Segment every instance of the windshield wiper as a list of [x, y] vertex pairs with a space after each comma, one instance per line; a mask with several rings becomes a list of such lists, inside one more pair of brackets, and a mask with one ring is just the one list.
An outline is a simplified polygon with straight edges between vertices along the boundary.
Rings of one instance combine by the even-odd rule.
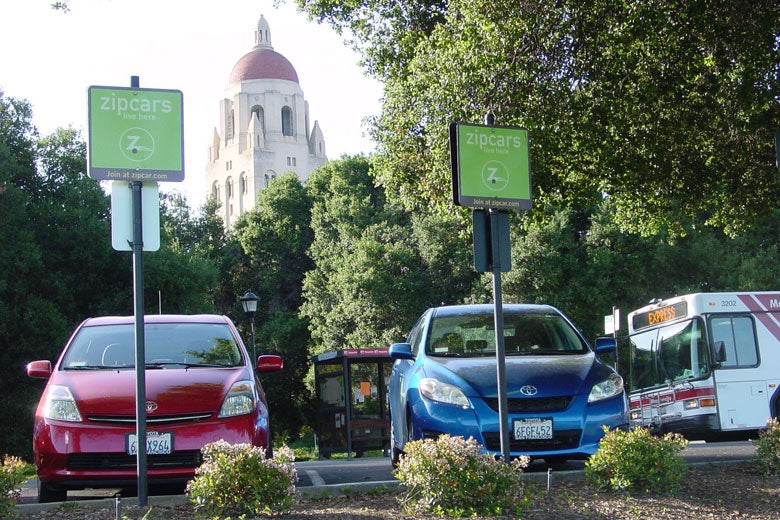
[[164, 362], [146, 363], [145, 366], [148, 370], [149, 368], [156, 369], [162, 369], [166, 367], [173, 366], [187, 368], [220, 368], [231, 367], [234, 365], [228, 365], [209, 363], [194, 363], [170, 361], [166, 361]]
[[[77, 371], [84, 370], [82, 371], [104, 370], [114, 368], [113, 366], [101, 365], [70, 365], [64, 367], [64, 370], [72, 370]], [[120, 367], [121, 368], [125, 367], [122, 364]]]

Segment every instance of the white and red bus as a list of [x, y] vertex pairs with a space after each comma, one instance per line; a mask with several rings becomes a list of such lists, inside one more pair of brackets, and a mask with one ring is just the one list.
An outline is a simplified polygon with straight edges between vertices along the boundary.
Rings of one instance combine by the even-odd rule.
[[689, 439], [720, 440], [753, 437], [758, 429], [766, 427], [768, 418], [780, 416], [780, 292], [696, 293], [653, 302], [628, 314], [628, 322], [631, 356], [630, 416], [632, 426], [644, 426], [660, 433], [677, 432]]

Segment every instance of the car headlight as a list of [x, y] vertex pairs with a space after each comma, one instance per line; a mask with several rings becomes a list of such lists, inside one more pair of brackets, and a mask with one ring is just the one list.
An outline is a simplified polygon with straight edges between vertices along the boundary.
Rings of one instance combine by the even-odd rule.
[[612, 373], [608, 378], [594, 385], [591, 390], [588, 399], [589, 403], [595, 402], [617, 396], [623, 392], [623, 378], [617, 374]]
[[470, 406], [469, 402], [467, 398], [460, 388], [450, 384], [444, 383], [432, 378], [424, 378], [420, 380], [419, 388], [420, 393], [427, 398], [434, 401], [466, 407]]
[[218, 417], [230, 417], [252, 413], [255, 409], [255, 403], [254, 386], [251, 381], [245, 380], [234, 383], [228, 392], [220, 410]]
[[79, 412], [75, 401], [68, 387], [59, 385], [53, 385], [48, 388], [43, 412], [44, 418], [66, 421], [77, 422], [81, 422], [82, 418]]

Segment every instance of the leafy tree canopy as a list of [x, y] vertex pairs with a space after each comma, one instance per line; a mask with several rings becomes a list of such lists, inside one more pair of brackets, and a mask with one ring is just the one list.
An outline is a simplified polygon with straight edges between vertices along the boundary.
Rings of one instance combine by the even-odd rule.
[[[342, 28], [357, 26], [352, 33], [362, 44], [369, 71], [386, 82], [382, 112], [371, 127], [379, 149], [375, 167], [377, 179], [410, 208], [434, 208], [441, 212], [450, 212], [448, 126], [452, 121], [481, 122], [488, 111], [495, 114], [496, 124], [525, 126], [530, 132], [535, 205], [584, 208], [604, 197], [612, 198], [620, 227], [646, 235], [666, 230], [673, 236], [686, 234], [705, 222], [735, 234], [752, 224], [780, 196], [780, 184], [774, 164], [774, 132], [780, 125], [780, 13], [774, 1], [739, 2], [702, 0], [683, 4], [666, 0], [562, 2], [558, 0], [453, 0], [443, 4], [432, 0], [417, 11], [421, 21], [380, 2], [348, 0], [298, 1], [298, 5], [315, 17]], [[375, 67], [375, 56], [392, 56], [399, 66]], [[382, 24], [370, 24], [375, 12], [386, 18]], [[404, 29], [410, 29], [413, 41], [406, 45]]]

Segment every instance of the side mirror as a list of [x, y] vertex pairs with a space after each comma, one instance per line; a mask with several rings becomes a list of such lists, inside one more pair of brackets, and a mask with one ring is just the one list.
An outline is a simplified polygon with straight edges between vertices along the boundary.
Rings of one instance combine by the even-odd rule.
[[718, 367], [727, 360], [727, 357], [725, 343], [724, 341], [715, 341], [713, 347], [713, 358], [715, 363]]
[[611, 337], [598, 337], [595, 341], [595, 350], [597, 354], [607, 354], [614, 353], [617, 348], [617, 342], [615, 338]]
[[37, 361], [32, 361], [26, 365], [26, 372], [29, 377], [34, 378], [48, 379], [51, 375], [52, 371], [52, 366], [50, 361], [46, 360], [41, 360]]
[[267, 372], [274, 372], [279, 371], [283, 369], [283, 360], [280, 356], [274, 355], [260, 355], [257, 361], [256, 367], [258, 371], [262, 373]]
[[414, 356], [412, 353], [412, 346], [408, 343], [396, 343], [391, 345], [390, 345], [388, 353], [391, 358], [396, 359], [402, 359], [413, 360]]

